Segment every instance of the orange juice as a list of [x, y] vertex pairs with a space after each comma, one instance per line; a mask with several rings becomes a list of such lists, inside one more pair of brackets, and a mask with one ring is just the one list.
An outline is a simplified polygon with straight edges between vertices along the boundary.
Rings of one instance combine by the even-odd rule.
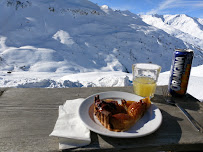
[[134, 79], [133, 82], [134, 93], [137, 95], [144, 97], [153, 97], [154, 95], [154, 94], [156, 87], [156, 83], [154, 79], [147, 77], [138, 77]]

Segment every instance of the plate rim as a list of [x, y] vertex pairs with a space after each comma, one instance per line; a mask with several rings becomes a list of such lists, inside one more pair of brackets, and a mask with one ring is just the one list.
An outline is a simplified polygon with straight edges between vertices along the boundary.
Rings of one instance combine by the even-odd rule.
[[[130, 133], [128, 136], [120, 134], [118, 134], [122, 132], [117, 132], [111, 131], [107, 129], [104, 127], [109, 133], [109, 131], [113, 134], [110, 134], [103, 132], [100, 131], [91, 126], [92, 125], [87, 124], [86, 120], [84, 120], [84, 117], [82, 111], [85, 111], [80, 109], [82, 109], [84, 104], [88, 101], [88, 99], [95, 97], [97, 95], [113, 93], [127, 94], [132, 96], [132, 95], [137, 97], [138, 98], [142, 99], [143, 97], [127, 92], [119, 91], [107, 91], [103, 92], [99, 92], [91, 95], [84, 99], [84, 101], [80, 104], [79, 109], [79, 116], [84, 125], [90, 130], [101, 135], [108, 136], [108, 137], [121, 138], [135, 138], [139, 137], [146, 136], [153, 133], [154, 132], [161, 126], [163, 118], [162, 114], [159, 108], [151, 102], [151, 105], [153, 105], [155, 109], [158, 113], [160, 118], [159, 120], [159, 124], [156, 127], [156, 128], [143, 134], [138, 135], [137, 133]], [[95, 122], [90, 118], [89, 113], [89, 109], [90, 107], [93, 103], [94, 102], [90, 103], [89, 103], [87, 108], [85, 109], [88, 109], [86, 112], [86, 115], [88, 115], [88, 118], [85, 119], [88, 119], [91, 123], [95, 124]], [[115, 98], [117, 98], [116, 96]], [[93, 99], [92, 101], [94, 101]]]

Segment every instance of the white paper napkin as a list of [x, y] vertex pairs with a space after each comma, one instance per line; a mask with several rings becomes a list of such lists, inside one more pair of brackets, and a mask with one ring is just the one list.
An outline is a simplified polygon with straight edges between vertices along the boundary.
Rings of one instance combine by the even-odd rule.
[[66, 149], [84, 146], [90, 144], [91, 141], [90, 136], [90, 130], [86, 128], [86, 127], [80, 119], [79, 116], [79, 108], [80, 104], [85, 100], [82, 98], [78, 98], [80, 99], [71, 100], [67, 100], [64, 104], [64, 105], [59, 106], [59, 115], [54, 128], [50, 136], [53, 136], [60, 137], [59, 140], [59, 149]]

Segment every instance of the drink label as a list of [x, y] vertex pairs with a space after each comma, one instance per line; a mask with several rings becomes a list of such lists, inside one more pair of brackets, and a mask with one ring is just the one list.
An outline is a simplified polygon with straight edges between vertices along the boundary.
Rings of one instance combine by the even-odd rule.
[[182, 50], [179, 49], [175, 50], [172, 62], [170, 78], [169, 83], [169, 92], [173, 95], [183, 95], [185, 94], [187, 89], [188, 83], [191, 67], [193, 57], [193, 53], [194, 54], [192, 50], [188, 49]]

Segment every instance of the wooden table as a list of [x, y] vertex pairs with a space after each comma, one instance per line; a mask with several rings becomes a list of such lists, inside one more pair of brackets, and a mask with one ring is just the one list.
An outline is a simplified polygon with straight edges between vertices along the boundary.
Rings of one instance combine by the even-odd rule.
[[[123, 91], [132, 93], [132, 87], [118, 87], [114, 88], [111, 87], [107, 88], [56, 88], [52, 89], [46, 88], [1, 88], [0, 97], [0, 152], [7, 151], [20, 152], [24, 151], [28, 152], [43, 151], [41, 152], [50, 151], [59, 151], [58, 146], [59, 143], [58, 138], [49, 136], [53, 129], [58, 116], [58, 106], [63, 104], [68, 99], [73, 99], [81, 97], [85, 98], [93, 94], [106, 91]], [[129, 139], [120, 139], [107, 137], [91, 132], [91, 137], [92, 141], [90, 145], [80, 148], [68, 150], [69, 151], [136, 151], [160, 151], [164, 150], [187, 151], [199, 151], [203, 150], [203, 134], [196, 131], [183, 114], [178, 108], [165, 103], [161, 94], [161, 87], [158, 87], [155, 96], [152, 101], [161, 111], [163, 116], [163, 120], [162, 124], [158, 130], [152, 134], [144, 137]], [[200, 103], [198, 100], [187, 94], [184, 98], [177, 99], [181, 106], [187, 110], [203, 127], [203, 103]]]

